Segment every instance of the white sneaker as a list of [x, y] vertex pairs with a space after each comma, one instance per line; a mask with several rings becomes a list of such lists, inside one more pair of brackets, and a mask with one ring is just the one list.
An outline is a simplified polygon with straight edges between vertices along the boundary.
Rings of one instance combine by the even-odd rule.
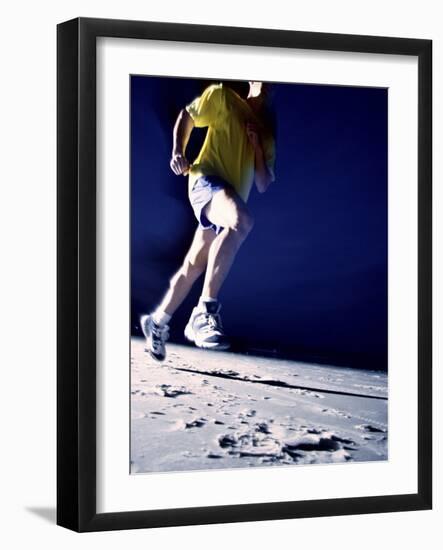
[[163, 361], [166, 356], [165, 343], [169, 337], [169, 325], [157, 325], [152, 319], [151, 315], [145, 315], [140, 318], [140, 324], [144, 335], [146, 339], [146, 346], [145, 351], [148, 351], [153, 358], [159, 361]]
[[217, 350], [227, 350], [230, 346], [229, 341], [224, 333], [220, 313], [221, 305], [217, 302], [203, 302], [203, 306], [195, 307], [185, 328], [184, 334], [187, 339], [198, 347], [206, 349]]

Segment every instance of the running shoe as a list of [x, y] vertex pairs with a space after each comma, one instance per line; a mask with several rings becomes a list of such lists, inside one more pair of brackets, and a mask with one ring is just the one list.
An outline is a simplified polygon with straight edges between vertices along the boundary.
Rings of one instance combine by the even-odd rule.
[[140, 318], [141, 327], [146, 340], [146, 346], [145, 351], [148, 351], [153, 358], [159, 361], [163, 361], [166, 356], [165, 343], [169, 337], [169, 325], [157, 325], [153, 320], [151, 315], [145, 315]]
[[221, 305], [217, 302], [203, 302], [202, 305], [194, 308], [185, 330], [184, 334], [188, 341], [192, 342], [199, 348], [214, 350], [225, 350], [229, 348], [230, 344], [224, 332], [220, 314]]

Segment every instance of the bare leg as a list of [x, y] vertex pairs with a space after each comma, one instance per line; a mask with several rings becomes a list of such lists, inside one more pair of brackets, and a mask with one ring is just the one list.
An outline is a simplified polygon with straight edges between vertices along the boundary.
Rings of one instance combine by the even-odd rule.
[[191, 245], [180, 268], [173, 276], [170, 281], [168, 289], [158, 309], [172, 316], [173, 314], [186, 297], [195, 282], [205, 270], [210, 247], [216, 236], [214, 231], [210, 229], [204, 230], [199, 227], [196, 231]]
[[206, 217], [214, 224], [224, 227], [223, 231], [215, 237], [210, 247], [207, 263], [207, 266], [202, 295], [216, 299], [235, 257], [241, 245], [253, 227], [253, 219], [244, 202], [233, 190], [227, 189], [219, 191], [214, 195], [205, 212]]

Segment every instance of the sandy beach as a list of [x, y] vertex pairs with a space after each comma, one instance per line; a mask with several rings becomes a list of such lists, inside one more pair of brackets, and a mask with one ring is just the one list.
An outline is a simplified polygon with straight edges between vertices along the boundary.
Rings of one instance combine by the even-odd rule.
[[168, 344], [165, 363], [156, 362], [144, 350], [144, 340], [133, 337], [131, 348], [131, 473], [182, 471], [356, 461], [380, 461], [388, 458], [387, 395], [387, 374], [383, 372], [344, 368], [222, 352], [203, 351], [192, 347]]

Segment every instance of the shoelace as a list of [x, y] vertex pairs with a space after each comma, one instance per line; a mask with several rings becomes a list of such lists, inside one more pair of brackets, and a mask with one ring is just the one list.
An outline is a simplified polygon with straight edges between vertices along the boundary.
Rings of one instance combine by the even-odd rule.
[[152, 339], [152, 343], [154, 347], [158, 347], [162, 346], [169, 337], [169, 325], [159, 326], [152, 323], [151, 328]]
[[207, 323], [206, 324], [203, 328], [204, 331], [207, 332], [214, 330], [216, 330], [220, 332], [222, 332], [222, 324], [220, 316], [217, 314], [210, 314], [206, 313], [205, 318]]

